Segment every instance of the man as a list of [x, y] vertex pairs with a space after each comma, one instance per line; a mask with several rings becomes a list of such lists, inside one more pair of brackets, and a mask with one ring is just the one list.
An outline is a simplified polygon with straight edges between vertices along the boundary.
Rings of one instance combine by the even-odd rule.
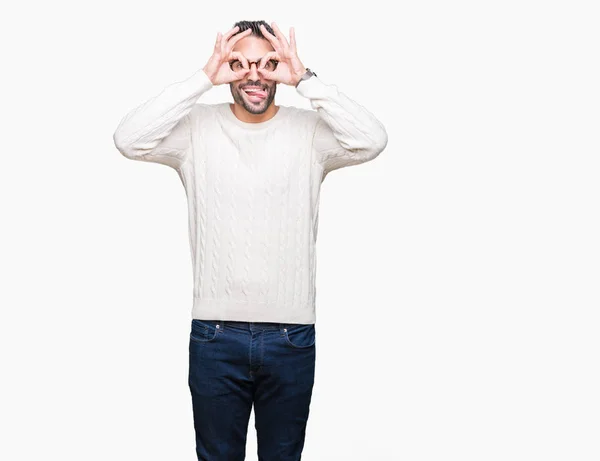
[[[320, 185], [330, 171], [374, 159], [387, 145], [387, 134], [382, 124], [368, 111], [332, 86], [324, 83], [298, 58], [294, 31], [291, 27], [289, 43], [275, 23], [240, 21], [223, 36], [218, 32], [213, 54], [204, 67], [185, 80], [172, 85], [125, 116], [113, 136], [117, 150], [130, 159], [162, 163], [175, 169], [182, 181], [188, 198], [190, 242], [194, 277], [193, 305], [189, 349], [189, 386], [191, 390], [198, 460], [244, 460], [249, 417], [254, 404], [259, 460], [266, 461], [299, 460], [303, 448], [315, 371], [315, 306], [316, 244]], [[273, 104], [278, 83], [296, 87], [298, 94], [309, 99], [313, 110]], [[234, 102], [210, 105], [196, 101], [213, 86], [229, 83]]]

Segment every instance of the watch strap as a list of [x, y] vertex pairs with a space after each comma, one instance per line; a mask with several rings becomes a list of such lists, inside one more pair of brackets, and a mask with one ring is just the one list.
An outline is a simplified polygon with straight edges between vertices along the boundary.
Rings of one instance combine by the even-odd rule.
[[317, 76], [317, 74], [311, 70], [307, 66], [306, 71], [302, 76], [296, 85], [296, 89], [301, 82], [310, 78], [313, 76]]

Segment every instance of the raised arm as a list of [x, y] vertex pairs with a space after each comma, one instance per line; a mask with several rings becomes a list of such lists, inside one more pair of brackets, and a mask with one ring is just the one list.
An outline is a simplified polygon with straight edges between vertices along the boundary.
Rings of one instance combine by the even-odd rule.
[[184, 162], [190, 145], [190, 127], [189, 114], [200, 96], [214, 85], [203, 70], [199, 70], [186, 80], [175, 83], [167, 87], [159, 94], [135, 108], [125, 115], [118, 126], [113, 136], [115, 146], [126, 157], [130, 159], [161, 163], [177, 168]]
[[[317, 153], [317, 161], [323, 166], [325, 173], [346, 166], [362, 163], [374, 158], [387, 146], [387, 132], [381, 123], [366, 109], [339, 91], [335, 85], [327, 85], [315, 76], [303, 81], [300, 80], [307, 70], [298, 57], [294, 27], [290, 27], [290, 42], [283, 34], [274, 21], [272, 27], [275, 35], [271, 34], [262, 24], [260, 27], [263, 34], [273, 46], [275, 51], [268, 53], [264, 57], [258, 71], [266, 78], [290, 85], [294, 85], [298, 93], [310, 99], [312, 108], [318, 112], [319, 118], [315, 129], [313, 146]], [[274, 71], [264, 70], [264, 62], [269, 59], [276, 59], [279, 63]]]
[[231, 51], [236, 42], [252, 31], [248, 30], [230, 38], [239, 27], [235, 27], [223, 36], [218, 32], [213, 54], [206, 65], [185, 80], [169, 85], [159, 94], [135, 108], [124, 116], [113, 135], [115, 146], [126, 157], [131, 159], [161, 163], [178, 169], [185, 161], [191, 144], [191, 117], [193, 108], [200, 96], [214, 86], [242, 78], [247, 73], [245, 69], [235, 73], [229, 66], [229, 61], [238, 57], [239, 53]]
[[297, 87], [297, 92], [303, 96], [309, 98], [312, 108], [318, 112], [319, 119], [316, 125], [313, 141], [313, 146], [317, 154], [317, 158], [325, 170], [325, 174], [333, 170], [352, 165], [356, 165], [373, 159], [386, 148], [388, 138], [387, 133], [381, 122], [365, 108], [338, 90], [336, 86], [323, 83], [316, 75], [308, 79], [300, 82]]

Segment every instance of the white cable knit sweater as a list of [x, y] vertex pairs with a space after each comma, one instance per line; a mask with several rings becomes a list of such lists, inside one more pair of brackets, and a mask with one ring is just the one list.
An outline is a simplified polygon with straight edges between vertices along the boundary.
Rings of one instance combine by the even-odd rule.
[[119, 124], [113, 136], [116, 147], [127, 158], [164, 164], [174, 168], [183, 182], [188, 201], [189, 234], [194, 280], [192, 318], [259, 322], [316, 323], [315, 299], [316, 253], [320, 185], [328, 172], [342, 167], [359, 164], [375, 158], [387, 145], [387, 134], [383, 125], [366, 109], [315, 76], [300, 83], [296, 92], [310, 100], [313, 110], [281, 105], [274, 117], [262, 123], [244, 123], [234, 115], [228, 102], [210, 105], [196, 102], [213, 85], [203, 70], [198, 70], [187, 79], [170, 85], [159, 94], [128, 113]]

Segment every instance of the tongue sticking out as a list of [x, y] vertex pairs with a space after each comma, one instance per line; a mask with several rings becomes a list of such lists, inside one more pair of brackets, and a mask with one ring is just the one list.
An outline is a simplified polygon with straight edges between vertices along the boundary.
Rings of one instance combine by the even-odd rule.
[[266, 98], [268, 93], [264, 90], [248, 90], [244, 89], [244, 91], [247, 95], [250, 100], [254, 102], [260, 101]]

